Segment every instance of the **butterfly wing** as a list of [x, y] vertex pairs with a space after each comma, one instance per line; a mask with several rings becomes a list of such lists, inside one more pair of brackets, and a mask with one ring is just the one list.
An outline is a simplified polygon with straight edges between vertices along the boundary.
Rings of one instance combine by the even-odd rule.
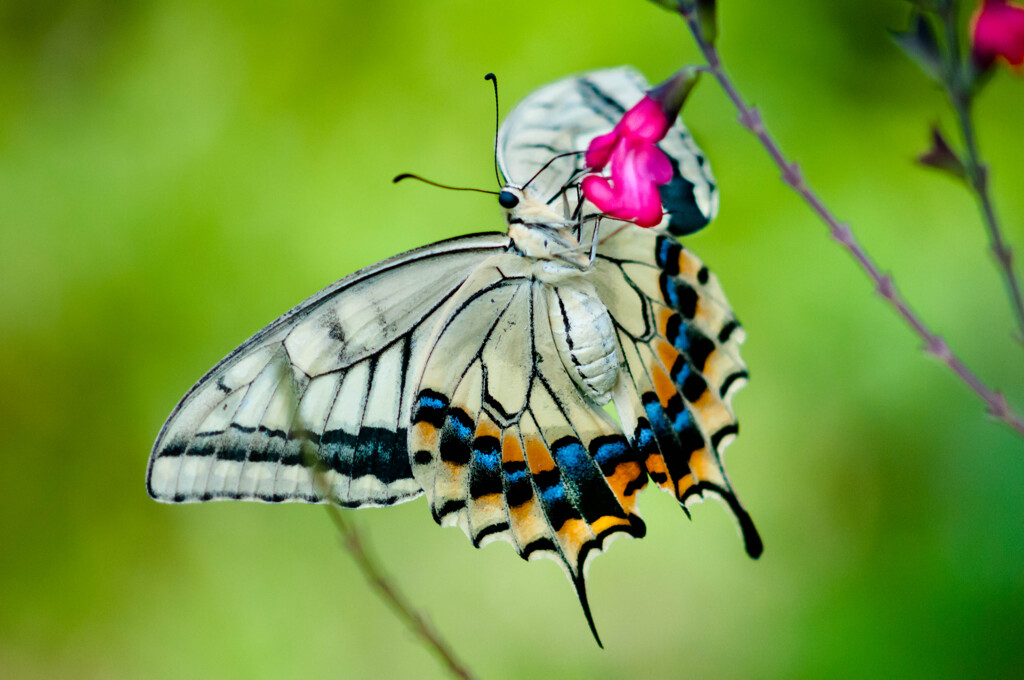
[[406, 447], [411, 398], [424, 348], [446, 301], [485, 259], [509, 245], [504, 234], [482, 234], [454, 239], [404, 253], [345, 277], [280, 317], [219, 362], [181, 400], [158, 435], [149, 462], [146, 485], [152, 498], [170, 503], [227, 499], [316, 502], [325, 500], [323, 486], [314, 482], [313, 466], [321, 467], [329, 499], [344, 506], [388, 505], [416, 497], [423, 492], [413, 476]]
[[[649, 86], [640, 74], [627, 66], [586, 73], [564, 79], [536, 90], [516, 106], [500, 129], [498, 137], [498, 159], [500, 168], [508, 181], [523, 185], [556, 155], [585, 150], [593, 138], [610, 131], [626, 111], [640, 100]], [[682, 122], [678, 118], [659, 146], [667, 155], [673, 168], [673, 180], [660, 188], [663, 205], [668, 215], [662, 226], [675, 236], [696, 232], [715, 217], [718, 207], [717, 188], [707, 160]], [[562, 214], [571, 215], [577, 206], [576, 190], [565, 191], [564, 187], [583, 173], [583, 154], [577, 154], [556, 160], [530, 184], [533, 192]], [[592, 205], [586, 204], [586, 213], [597, 212]]]
[[652, 480], [686, 506], [709, 494], [722, 500], [738, 523], [749, 556], [757, 558], [764, 548], [754, 524], [734, 493], [725, 471], [722, 454], [738, 433], [738, 424], [732, 406], [732, 398], [749, 377], [738, 350], [745, 336], [717, 280], [701, 261], [669, 235], [630, 226], [616, 229], [603, 237], [595, 266], [595, 284], [615, 322], [625, 364], [613, 399], [621, 422]]
[[585, 573], [589, 560], [618, 535], [642, 536], [646, 532], [637, 507], [636, 494], [646, 484], [647, 475], [617, 423], [578, 389], [563, 365], [553, 340], [549, 308], [558, 302], [558, 288], [532, 279], [527, 260], [512, 254], [496, 255], [481, 266], [452, 299], [433, 339], [413, 405], [410, 445], [414, 476], [426, 493], [434, 519], [443, 525], [458, 525], [477, 547], [498, 539], [508, 541], [524, 560], [547, 556], [562, 565], [575, 587], [593, 629], [585, 592]]

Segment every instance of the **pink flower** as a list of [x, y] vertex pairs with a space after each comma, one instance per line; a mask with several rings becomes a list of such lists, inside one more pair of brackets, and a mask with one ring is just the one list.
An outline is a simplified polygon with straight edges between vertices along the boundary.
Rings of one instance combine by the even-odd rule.
[[975, 61], [985, 67], [998, 57], [1002, 57], [1013, 66], [1020, 68], [1024, 63], [1024, 6], [1004, 0], [985, 0], [972, 17], [972, 50]]
[[592, 139], [585, 156], [585, 163], [590, 170], [600, 171], [609, 166], [610, 178], [596, 173], [584, 177], [581, 184], [583, 193], [597, 208], [610, 217], [631, 222], [643, 227], [657, 226], [663, 219], [663, 211], [658, 186], [670, 182], [674, 173], [669, 159], [656, 144], [666, 135], [686, 98], [696, 81], [695, 71], [688, 68], [681, 71], [661, 85], [650, 91], [620, 119], [611, 132]]

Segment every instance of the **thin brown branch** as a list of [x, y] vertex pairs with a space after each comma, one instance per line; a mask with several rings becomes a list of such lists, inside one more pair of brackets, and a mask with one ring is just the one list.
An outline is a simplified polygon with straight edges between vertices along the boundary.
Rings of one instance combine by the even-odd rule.
[[437, 655], [454, 677], [464, 680], [475, 680], [474, 676], [466, 666], [456, 658], [451, 648], [423, 615], [418, 612], [400, 590], [392, 582], [367, 549], [355, 525], [346, 519], [341, 509], [329, 501], [335, 496], [325, 478], [325, 469], [320, 458], [306, 440], [302, 440], [301, 451], [306, 464], [312, 471], [314, 487], [319, 496], [328, 500], [325, 506], [327, 513], [338, 532], [340, 543], [352, 557], [365, 578], [409, 629], [426, 643]]
[[346, 519], [340, 509], [332, 504], [326, 504], [326, 509], [339, 534], [341, 543], [353, 558], [366, 579], [377, 591], [398, 617], [417, 635], [436, 652], [453, 676], [465, 680], [472, 680], [475, 676], [457, 659], [449, 646], [434, 629], [422, 614], [418, 613], [407, 599], [395, 586], [367, 551], [355, 526]]
[[754, 134], [782, 172], [782, 180], [804, 199], [809, 206], [829, 228], [831, 236], [848, 251], [872, 280], [880, 296], [889, 303], [923, 341], [923, 351], [939, 359], [986, 404], [989, 414], [1007, 424], [1019, 434], [1024, 436], [1024, 418], [1012, 410], [1002, 394], [987, 387], [951, 350], [943, 338], [930, 330], [922, 321], [896, 289], [891, 275], [883, 273], [856, 239], [849, 225], [839, 221], [808, 185], [796, 163], [788, 161], [773, 137], [768, 133], [756, 108], [748, 106], [725, 71], [716, 48], [705, 40], [692, 3], [680, 3], [679, 13], [684, 19], [717, 82], [739, 112], [739, 122]]

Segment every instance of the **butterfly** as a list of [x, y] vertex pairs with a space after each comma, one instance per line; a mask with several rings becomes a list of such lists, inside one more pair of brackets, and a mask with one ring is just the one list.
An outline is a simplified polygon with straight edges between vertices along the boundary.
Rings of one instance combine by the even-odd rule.
[[425, 495], [436, 523], [460, 527], [477, 548], [496, 540], [508, 541], [523, 559], [550, 558], [562, 566], [576, 590], [591, 631], [600, 644], [585, 592], [587, 566], [615, 537], [645, 535], [636, 497], [650, 479], [686, 507], [708, 495], [719, 498], [736, 519], [749, 556], [760, 556], [762, 541], [726, 476], [721, 453], [739, 432], [730, 400], [748, 377], [738, 349], [745, 336], [714, 274], [675, 239], [705, 226], [717, 213], [718, 193], [706, 159], [679, 120], [659, 145], [672, 162], [673, 178], [661, 191], [666, 217], [654, 230], [607, 218], [581, 197], [579, 178], [586, 172], [578, 150], [609, 130], [648, 88], [641, 75], [625, 67], [572, 76], [533, 92], [511, 112], [496, 136], [496, 162], [507, 182], [499, 194], [508, 232], [466, 235], [403, 253], [347, 276], [293, 308], [242, 344], [202, 377], [173, 410], [154, 443], [147, 471], [147, 491], [156, 500], [176, 503], [219, 500], [331, 502], [349, 508], [393, 505]]

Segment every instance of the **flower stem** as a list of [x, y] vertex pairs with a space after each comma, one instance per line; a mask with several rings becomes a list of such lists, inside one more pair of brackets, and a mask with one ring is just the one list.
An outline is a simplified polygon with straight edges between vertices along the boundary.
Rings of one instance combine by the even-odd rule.
[[756, 108], [748, 106], [725, 71], [716, 48], [704, 39], [693, 5], [681, 2], [679, 10], [707, 63], [710, 71], [739, 113], [739, 122], [754, 134], [782, 172], [782, 180], [803, 199], [829, 228], [831, 236], [850, 253], [875, 284], [877, 292], [888, 302], [923, 341], [925, 353], [937, 357], [987, 405], [989, 414], [1007, 424], [1019, 434], [1024, 436], [1024, 418], [1012, 410], [1002, 394], [987, 387], [951, 350], [943, 338], [929, 330], [896, 289], [891, 275], [883, 273], [856, 239], [849, 225], [839, 222], [806, 182], [797, 164], [789, 162], [772, 136], [768, 133]]
[[366, 580], [375, 588], [396, 614], [407, 626], [436, 652], [453, 676], [465, 680], [471, 680], [475, 677], [463, 664], [456, 659], [450, 647], [431, 626], [422, 614], [417, 612], [401, 592], [397, 589], [368, 552], [355, 525], [349, 522], [338, 507], [332, 504], [326, 504], [326, 509], [339, 534], [341, 543], [353, 558]]
[[945, 90], [951, 105], [956, 114], [965, 146], [966, 158], [962, 159], [966, 170], [969, 189], [976, 199], [989, 235], [991, 250], [1003, 277], [1012, 309], [1015, 316], [1020, 342], [1024, 343], [1024, 303], [1019, 282], [1014, 272], [1012, 251], [1003, 237], [988, 188], [988, 171], [980, 158], [972, 113], [972, 91], [964, 70], [964, 59], [959, 38], [957, 3], [951, 2], [938, 14], [945, 28], [949, 57], [945, 82]]
[[300, 439], [300, 451], [305, 463], [311, 469], [313, 486], [319, 496], [327, 501], [324, 508], [338, 532], [340, 543], [353, 558], [366, 580], [374, 587], [397, 616], [414, 633], [433, 649], [454, 677], [464, 680], [474, 680], [472, 673], [456, 659], [451, 649], [422, 614], [418, 612], [392, 582], [367, 549], [355, 525], [347, 520], [342, 511], [331, 500], [335, 498], [333, 491], [325, 478], [325, 469], [323, 461], [308, 440]]

